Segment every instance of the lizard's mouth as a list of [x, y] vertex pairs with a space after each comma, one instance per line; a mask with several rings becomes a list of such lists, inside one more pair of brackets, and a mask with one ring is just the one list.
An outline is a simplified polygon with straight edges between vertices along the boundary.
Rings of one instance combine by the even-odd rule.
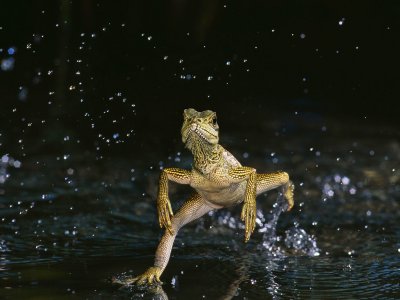
[[218, 131], [213, 128], [206, 128], [202, 127], [199, 125], [194, 123], [190, 125], [185, 133], [182, 137], [183, 142], [186, 144], [190, 143], [193, 139], [199, 138], [205, 142], [209, 143], [210, 144], [217, 144], [218, 142]]

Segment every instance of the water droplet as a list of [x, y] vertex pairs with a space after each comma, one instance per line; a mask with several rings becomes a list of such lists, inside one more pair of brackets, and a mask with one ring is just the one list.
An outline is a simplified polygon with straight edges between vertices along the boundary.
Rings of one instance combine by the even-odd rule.
[[176, 275], [172, 277], [171, 284], [174, 288], [176, 287], [178, 276]]
[[23, 86], [19, 87], [18, 98], [18, 100], [23, 101], [25, 101], [27, 99], [28, 93], [28, 89], [25, 87], [21, 87]]
[[10, 55], [14, 55], [16, 51], [16, 48], [14, 47], [10, 47], [9, 49], [8, 47], [7, 53]]
[[5, 58], [1, 60], [1, 69], [4, 71], [9, 71], [13, 70], [15, 62], [15, 59], [12, 57], [8, 57], [10, 58]]
[[348, 185], [350, 183], [350, 179], [348, 177], [344, 176], [341, 180], [342, 180], [342, 184], [344, 185]]

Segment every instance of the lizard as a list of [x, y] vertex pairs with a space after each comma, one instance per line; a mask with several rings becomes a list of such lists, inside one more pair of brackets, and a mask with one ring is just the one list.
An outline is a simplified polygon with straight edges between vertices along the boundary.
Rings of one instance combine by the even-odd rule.
[[[181, 130], [182, 141], [187, 149], [193, 153], [193, 162], [191, 170], [176, 168], [164, 168], [160, 175], [157, 200], [158, 219], [160, 227], [166, 229], [156, 250], [154, 265], [138, 276], [124, 279], [121, 283], [126, 285], [161, 284], [160, 277], [168, 263], [175, 238], [181, 227], [211, 211], [235, 205], [243, 202], [241, 218], [245, 225], [245, 242], [248, 242], [256, 224], [256, 196], [266, 191], [280, 187], [288, 205], [288, 211], [293, 207], [294, 203], [293, 195], [294, 185], [289, 179], [288, 173], [281, 171], [269, 173], [257, 173], [255, 168], [244, 166], [228, 151], [219, 144], [219, 129], [216, 112], [209, 110], [199, 112], [192, 108], [183, 110], [183, 124]], [[169, 181], [191, 186], [196, 192], [182, 205], [178, 212], [174, 214], [169, 200], [168, 185]]]

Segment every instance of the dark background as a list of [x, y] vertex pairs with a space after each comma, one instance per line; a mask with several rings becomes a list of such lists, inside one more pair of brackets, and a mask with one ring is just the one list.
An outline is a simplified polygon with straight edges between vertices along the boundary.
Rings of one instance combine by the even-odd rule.
[[[86, 1], [11, 1], [3, 3], [0, 12], [0, 60], [14, 58], [14, 67], [10, 70], [0, 70], [1, 107], [0, 152], [22, 156], [71, 148], [100, 153], [130, 153], [132, 148], [142, 151], [161, 144], [178, 142], [182, 110], [188, 107], [217, 110], [222, 128], [250, 130], [267, 120], [300, 113], [306, 122], [319, 118], [332, 118], [339, 124], [343, 119], [398, 125], [399, 75], [399, 35], [400, 1], [394, 1], [174, 1]], [[16, 52], [9, 55], [10, 47]]]

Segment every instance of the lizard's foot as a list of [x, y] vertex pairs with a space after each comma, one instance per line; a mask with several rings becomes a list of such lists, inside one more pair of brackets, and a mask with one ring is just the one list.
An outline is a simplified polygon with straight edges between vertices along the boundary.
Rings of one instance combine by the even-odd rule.
[[173, 212], [171, 206], [170, 200], [169, 200], [168, 196], [159, 196], [157, 202], [157, 208], [158, 212], [159, 224], [161, 228], [165, 227], [171, 235], [174, 235], [174, 231], [172, 229], [171, 221], [171, 217], [173, 217]]
[[292, 208], [294, 204], [294, 184], [290, 181], [285, 185], [284, 190], [284, 197], [286, 198], [288, 205], [287, 211], [290, 211]]
[[162, 284], [162, 282], [160, 279], [162, 272], [161, 268], [157, 267], [150, 267], [142, 274], [136, 277], [128, 277], [121, 279], [113, 278], [112, 281], [114, 283], [124, 285], [141, 285], [150, 284], [148, 285], [157, 284]]
[[241, 216], [241, 220], [245, 222], [245, 242], [249, 242], [248, 241], [255, 228], [256, 222], [256, 204], [255, 200], [253, 201], [248, 201], [244, 203], [242, 210]]

